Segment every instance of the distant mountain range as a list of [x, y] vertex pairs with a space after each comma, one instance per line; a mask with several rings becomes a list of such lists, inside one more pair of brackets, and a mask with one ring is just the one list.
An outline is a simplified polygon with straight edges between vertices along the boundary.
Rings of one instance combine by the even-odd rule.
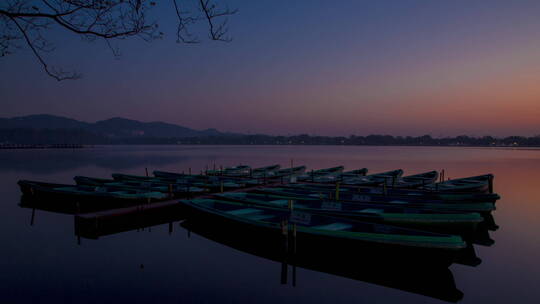
[[69, 130], [80, 130], [92, 133], [109, 138], [131, 138], [135, 137], [172, 138], [201, 137], [211, 136], [234, 135], [229, 133], [222, 133], [215, 129], [197, 130], [173, 124], [161, 122], [143, 122], [117, 117], [91, 123], [84, 122], [65, 117], [43, 114], [38, 115], [33, 115], [9, 118], [0, 118], [0, 129], [23, 129], [46, 130], [56, 130], [60, 129]]
[[103, 144], [178, 144], [239, 145], [366, 145], [389, 146], [486, 146], [525, 147], [540, 147], [540, 136], [531, 137], [511, 136], [503, 138], [497, 138], [489, 136], [478, 137], [460, 136], [455, 137], [435, 138], [428, 135], [415, 137], [405, 136], [376, 135], [360, 136], [351, 135], [347, 137], [315, 136], [304, 134], [289, 136], [273, 136], [261, 134], [250, 135], [221, 132], [215, 129], [197, 130], [177, 125], [160, 122], [142, 122], [118, 117], [91, 123], [84, 122], [68, 118], [50, 115], [32, 115], [23, 117], [5, 118], [0, 118], [0, 148], [12, 145], [27, 144], [47, 145], [54, 144], [80, 144], [84, 145]]

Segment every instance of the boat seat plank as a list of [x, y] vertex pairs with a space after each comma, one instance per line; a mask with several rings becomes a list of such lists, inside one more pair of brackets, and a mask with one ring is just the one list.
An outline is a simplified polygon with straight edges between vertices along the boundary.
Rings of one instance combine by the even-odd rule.
[[368, 208], [366, 209], [358, 210], [358, 212], [373, 213], [382, 213], [383, 211], [383, 209], [376, 209], [372, 208]]
[[351, 224], [336, 222], [337, 223], [333, 223], [325, 225], [314, 226], [312, 227], [313, 229], [328, 230], [336, 231], [340, 230], [344, 230], [349, 229], [353, 227]]
[[275, 215], [269, 214], [255, 214], [253, 215], [249, 215], [244, 218], [246, 218], [252, 220], [259, 221], [263, 220], [267, 220], [275, 217]]
[[264, 210], [249, 208], [244, 208], [240, 209], [237, 209], [224, 212], [231, 215], [246, 215], [251, 214], [260, 213]]

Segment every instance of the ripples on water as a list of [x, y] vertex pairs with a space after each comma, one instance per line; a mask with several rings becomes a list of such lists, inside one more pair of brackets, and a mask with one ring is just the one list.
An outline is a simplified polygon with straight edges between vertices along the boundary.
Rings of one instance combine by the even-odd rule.
[[[540, 295], [537, 285], [540, 280], [538, 261], [540, 254], [540, 150], [436, 147], [248, 146], [115, 146], [78, 150], [0, 151], [1, 212], [3, 228], [0, 233], [2, 244], [0, 256], [0, 301], [5, 303], [74, 302], [184, 302], [260, 302], [269, 303], [300, 302], [431, 303], [460, 300], [465, 303], [536, 303]], [[495, 174], [495, 190], [502, 196], [493, 215], [500, 228], [488, 236], [496, 242], [490, 246], [475, 245], [472, 260], [453, 265], [447, 270], [409, 272], [372, 269], [361, 257], [339, 261], [316, 257], [324, 262], [297, 261], [293, 266], [263, 240], [251, 240], [248, 244], [237, 239], [223, 236], [219, 231], [206, 231], [178, 218], [155, 219], [151, 228], [123, 226], [103, 233], [108, 235], [83, 236], [79, 243], [75, 235], [73, 215], [19, 208], [20, 193], [15, 181], [25, 179], [70, 183], [75, 175], [109, 177], [114, 171], [142, 175], [146, 170], [188, 171], [190, 167], [194, 173], [207, 168], [245, 164], [261, 166], [277, 163], [289, 167], [292, 158], [294, 165], [304, 164], [313, 169], [342, 165], [349, 169], [367, 167], [372, 172], [401, 168], [408, 174], [431, 170], [446, 169], [446, 177], [455, 178], [491, 172]]]

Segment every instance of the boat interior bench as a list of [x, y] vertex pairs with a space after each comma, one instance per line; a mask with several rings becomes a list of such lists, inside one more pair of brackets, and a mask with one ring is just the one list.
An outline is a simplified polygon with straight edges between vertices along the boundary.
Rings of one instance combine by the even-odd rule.
[[310, 227], [314, 229], [329, 230], [336, 231], [349, 229], [352, 228], [352, 225], [347, 223], [343, 223], [338, 222], [334, 223], [323, 225], [316, 226]]

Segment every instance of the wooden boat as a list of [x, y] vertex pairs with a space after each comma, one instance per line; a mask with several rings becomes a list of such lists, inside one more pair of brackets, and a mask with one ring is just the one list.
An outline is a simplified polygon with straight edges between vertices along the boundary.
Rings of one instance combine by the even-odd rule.
[[347, 219], [296, 211], [290, 211], [279, 208], [264, 208], [238, 203], [212, 199], [180, 200], [187, 209], [215, 219], [205, 221], [209, 225], [218, 225], [219, 220], [245, 225], [247, 231], [259, 230], [263, 233], [280, 233], [289, 222], [297, 226], [297, 238], [303, 242], [316, 239], [320, 246], [337, 250], [346, 250], [363, 245], [362, 258], [371, 257], [381, 257], [381, 252], [393, 258], [387, 263], [416, 263], [425, 264], [434, 263], [440, 265], [449, 266], [466, 246], [461, 237], [457, 236], [403, 228], [375, 223], [363, 222]]
[[438, 179], [439, 175], [437, 171], [430, 171], [428, 172], [406, 176], [400, 178], [394, 185], [391, 180], [387, 180], [387, 186], [393, 187], [404, 188], [408, 188], [412, 189], [417, 188], [434, 183]]
[[[270, 271], [281, 272], [280, 276], [275, 276], [276, 283], [287, 284], [292, 274], [292, 284], [302, 284], [303, 275], [296, 278], [297, 268], [304, 269], [346, 278], [359, 282], [365, 282], [434, 298], [450, 302], [456, 302], [463, 298], [463, 293], [457, 289], [452, 273], [447, 267], [431, 267], [430, 263], [425, 263], [426, 267], [415, 263], [411, 268], [407, 263], [398, 264], [386, 262], [384, 258], [392, 261], [391, 253], [385, 253], [376, 259], [371, 259], [366, 256], [362, 245], [344, 249], [327, 246], [322, 246], [320, 241], [307, 242], [303, 239], [296, 240], [289, 230], [289, 236], [279, 233], [268, 233], [263, 235], [258, 231], [245, 230], [245, 225], [239, 225], [223, 221], [216, 225], [208, 225], [209, 219], [202, 217], [189, 217], [179, 225], [189, 233], [198, 235], [212, 241], [244, 253], [249, 254], [275, 262], [275, 264], [269, 263]], [[226, 259], [220, 262], [227, 263]]]
[[358, 169], [345, 172], [342, 172], [338, 174], [330, 174], [319, 176], [315, 176], [311, 178], [304, 180], [308, 182], [325, 183], [331, 183], [340, 182], [344, 180], [344, 179], [362, 177], [367, 175], [368, 169], [366, 168], [360, 168], [362, 169]]
[[24, 180], [20, 180], [18, 183], [23, 194], [28, 197], [36, 198], [42, 200], [67, 200], [75, 202], [85, 202], [98, 203], [114, 201], [122, 201], [127, 203], [138, 204], [164, 200], [170, 196], [161, 192], [129, 189], [121, 189], [116, 187], [72, 185], [47, 183]]
[[[136, 181], [149, 182], [166, 185], [173, 184], [189, 184], [190, 186], [208, 189], [215, 191], [222, 188], [225, 190], [232, 190], [236, 189], [243, 188], [249, 180], [240, 180], [236, 181], [231, 179], [223, 179], [217, 176], [209, 176], [199, 175], [204, 178], [199, 178], [194, 180], [189, 178], [186, 179], [162, 178], [141, 176], [124, 174], [115, 173], [111, 175], [115, 181]], [[251, 182], [257, 183], [257, 180]]]
[[390, 182], [393, 184], [397, 183], [397, 182], [402, 175], [404, 170], [398, 169], [395, 170], [379, 173], [364, 176], [352, 177], [346, 177], [342, 179], [341, 183], [345, 185], [370, 186], [375, 186]]
[[[441, 200], [447, 202], [470, 202], [468, 203], [479, 202], [483, 203], [487, 202], [494, 203], [501, 197], [494, 193], [473, 193], [451, 192], [441, 192], [422, 189], [416, 189], [394, 188], [381, 186], [373, 187], [346, 185], [339, 184], [339, 191], [350, 195], [359, 194], [373, 196], [386, 196], [392, 199], [401, 200], [414, 200]], [[296, 190], [307, 190], [313, 192], [334, 192], [335, 194], [336, 185], [324, 184], [318, 184], [298, 183], [296, 184], [291, 184], [283, 185], [283, 187], [292, 188]]]
[[470, 177], [449, 180], [429, 185], [422, 187], [427, 190], [433, 191], [446, 192], [463, 192], [486, 193], [493, 193], [493, 180], [494, 176], [491, 174], [484, 175]]
[[367, 175], [368, 169], [366, 168], [360, 168], [362, 169], [357, 169], [349, 171], [343, 172], [339, 175], [343, 178], [348, 177], [356, 177], [363, 176]]
[[342, 172], [344, 168], [343, 166], [336, 166], [338, 167], [325, 168], [323, 169], [313, 170], [305, 174], [298, 176], [298, 180], [301, 181], [315, 181], [319, 182], [320, 180], [324, 180], [329, 178], [335, 180], [336, 176], [340, 175]]
[[226, 176], [235, 177], [256, 178], [265, 178], [270, 176], [275, 172], [280, 169], [280, 164], [275, 164], [277, 165], [273, 165], [262, 167], [251, 169], [247, 172], [234, 173], [230, 173], [226, 174]]
[[[428, 209], [446, 211], [463, 212], [467, 213], [472, 212], [476, 212], [486, 216], [495, 209], [494, 203], [484, 203], [476, 202], [472, 203], [460, 202], [447, 202], [440, 200], [413, 200], [413, 198], [405, 200], [396, 199], [390, 196], [378, 195], [368, 195], [344, 192], [340, 192], [337, 201], [382, 204], [390, 204], [409, 208]], [[254, 191], [260, 193], [266, 193], [285, 196], [292, 198], [315, 198], [325, 200], [336, 200], [335, 193], [320, 191], [312, 191], [305, 189], [300, 189], [281, 187], [256, 188]]]
[[287, 168], [283, 168], [276, 171], [275, 172], [272, 176], [275, 177], [297, 176], [301, 175], [305, 173], [306, 167], [304, 166], [296, 166], [298, 167]]
[[222, 175], [226, 176], [227, 175], [248, 174], [251, 167], [246, 165], [240, 165], [232, 167], [227, 167], [222, 169], [216, 170], [207, 170], [206, 173], [208, 175]]
[[112, 179], [95, 178], [83, 176], [75, 176], [74, 179], [77, 185], [98, 186], [104, 186], [117, 188], [134, 189], [140, 189], [170, 194], [173, 197], [183, 197], [195, 194], [201, 194], [209, 190], [194, 186], [190, 183], [180, 183], [174, 182], [168, 183], [160, 181], [148, 180], [132, 180], [120, 181]]
[[318, 213], [355, 219], [365, 221], [375, 222], [393, 225], [416, 228], [432, 231], [460, 234], [463, 236], [470, 236], [474, 234], [479, 223], [483, 222], [482, 216], [477, 213], [463, 213], [417, 208], [409, 208], [393, 204], [379, 204], [339, 202], [312, 198], [293, 198], [280, 195], [242, 192], [234, 192], [215, 195], [221, 199], [225, 199], [265, 207], [282, 208], [286, 209], [292, 205], [297, 210], [313, 213]]

